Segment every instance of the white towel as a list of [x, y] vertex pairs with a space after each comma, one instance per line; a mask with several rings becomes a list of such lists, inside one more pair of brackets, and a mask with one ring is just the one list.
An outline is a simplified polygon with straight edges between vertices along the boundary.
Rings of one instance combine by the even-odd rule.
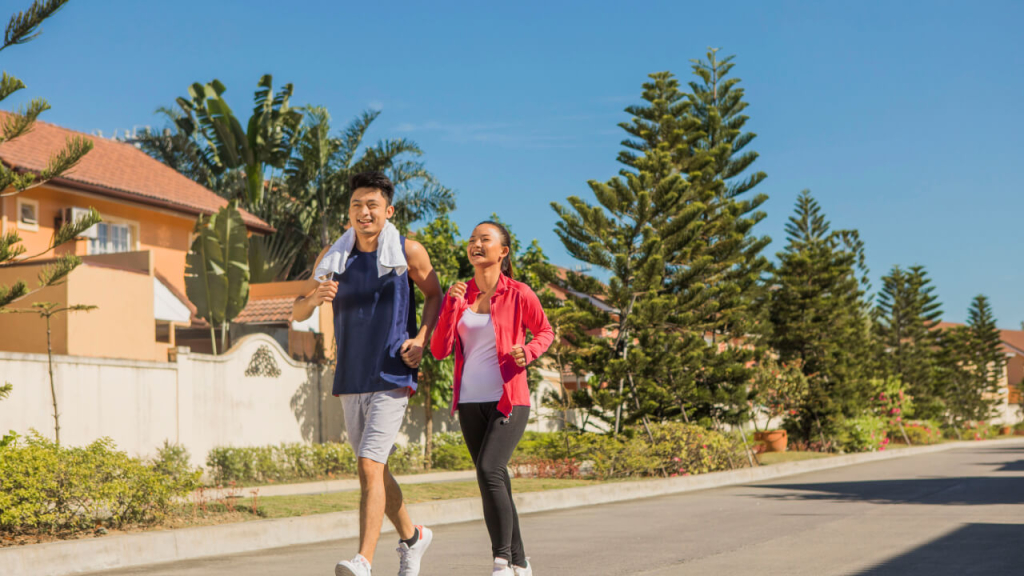
[[[406, 273], [408, 266], [401, 243], [401, 237], [398, 230], [389, 220], [384, 226], [378, 238], [377, 257], [378, 278], [386, 275], [393, 270], [400, 276]], [[350, 228], [330, 248], [321, 260], [315, 271], [313, 278], [319, 282], [324, 282], [333, 278], [333, 273], [343, 274], [348, 260], [355, 246], [355, 230]]]

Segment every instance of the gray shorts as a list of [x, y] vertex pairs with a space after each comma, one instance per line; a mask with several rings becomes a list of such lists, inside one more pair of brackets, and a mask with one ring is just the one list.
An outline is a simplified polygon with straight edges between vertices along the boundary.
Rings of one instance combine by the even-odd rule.
[[409, 388], [404, 387], [392, 390], [357, 394], [344, 394], [340, 396], [343, 409], [348, 439], [358, 457], [365, 458], [384, 464], [396, 448], [394, 443], [403, 421], [409, 400]]

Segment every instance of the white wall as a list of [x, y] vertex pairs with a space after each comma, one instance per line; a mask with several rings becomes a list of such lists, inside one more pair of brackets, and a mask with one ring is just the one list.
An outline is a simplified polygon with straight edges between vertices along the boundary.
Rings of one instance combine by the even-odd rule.
[[[340, 400], [332, 396], [333, 371], [291, 359], [274, 339], [264, 334], [251, 334], [240, 339], [227, 353], [219, 356], [189, 353], [187, 348], [179, 348], [171, 363], [62, 356], [54, 356], [54, 373], [61, 418], [62, 444], [83, 446], [102, 436], [110, 436], [120, 448], [135, 456], [150, 457], [165, 440], [186, 445], [196, 465], [204, 465], [209, 450], [216, 446], [247, 446], [297, 442], [343, 441], [345, 437]], [[45, 355], [0, 352], [0, 383], [7, 381], [15, 386], [11, 398], [0, 402], [0, 433], [12, 429], [24, 435], [32, 428], [53, 439], [52, 407]], [[558, 428], [560, 415], [539, 407], [543, 393], [557, 385], [545, 380], [533, 397], [535, 419], [528, 429], [549, 431]], [[422, 442], [424, 426], [422, 405], [410, 405], [398, 442]], [[277, 376], [246, 376], [247, 369], [261, 348], [280, 372]], [[449, 417], [449, 409], [434, 409], [434, 431], [458, 431], [457, 417]], [[548, 380], [555, 374], [542, 372]]]

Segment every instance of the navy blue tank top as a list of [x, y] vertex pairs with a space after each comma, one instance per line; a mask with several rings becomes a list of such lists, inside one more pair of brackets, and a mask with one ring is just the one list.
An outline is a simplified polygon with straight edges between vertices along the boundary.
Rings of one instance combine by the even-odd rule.
[[[333, 303], [335, 336], [337, 344], [337, 361], [333, 390], [334, 395], [364, 393], [382, 391], [403, 387], [416, 388], [417, 370], [409, 367], [402, 361], [400, 350], [403, 343], [418, 332], [411, 280], [407, 272], [399, 276], [393, 270], [383, 277], [378, 276], [376, 252], [362, 252], [354, 249], [348, 260], [344, 274], [335, 273], [333, 279], [339, 283]], [[400, 237], [402, 248], [405, 255], [405, 237]]]

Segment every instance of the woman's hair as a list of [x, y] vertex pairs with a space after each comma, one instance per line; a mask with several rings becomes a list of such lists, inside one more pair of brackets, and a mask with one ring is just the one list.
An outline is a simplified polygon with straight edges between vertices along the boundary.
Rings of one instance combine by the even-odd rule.
[[504, 258], [501, 263], [501, 272], [509, 278], [514, 278], [514, 272], [511, 259], [512, 253], [511, 238], [509, 233], [505, 226], [497, 222], [491, 221], [483, 221], [476, 226], [489, 225], [494, 227], [500, 232], [502, 246], [509, 247], [509, 252]]

